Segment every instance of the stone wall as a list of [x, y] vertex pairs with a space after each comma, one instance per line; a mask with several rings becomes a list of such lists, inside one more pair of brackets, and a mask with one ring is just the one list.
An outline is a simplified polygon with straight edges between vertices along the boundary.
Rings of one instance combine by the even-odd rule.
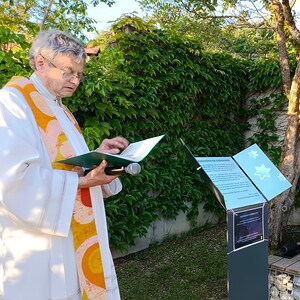
[[[129, 254], [137, 252], [148, 248], [150, 244], [157, 243], [161, 243], [165, 239], [174, 235], [179, 235], [187, 232], [191, 230], [192, 228], [190, 223], [187, 219], [185, 213], [181, 212], [175, 220], [171, 220], [161, 219], [153, 223], [146, 236], [141, 238], [137, 238], [135, 245], [131, 247], [124, 253], [117, 251], [112, 250], [113, 257], [116, 258], [125, 256]], [[197, 220], [197, 227], [201, 227], [211, 223], [213, 225], [218, 223], [218, 219], [215, 215], [211, 213], [205, 212], [203, 208], [203, 204], [199, 205], [199, 212]]]
[[[274, 145], [281, 145], [284, 139], [285, 134], [287, 125], [287, 105], [284, 107], [280, 109], [282, 110], [276, 110], [276, 113], [274, 110], [274, 115], [273, 117], [275, 121], [276, 131], [276, 133], [279, 137], [279, 141], [274, 143], [276, 144]], [[252, 108], [253, 104], [252, 105], [250, 99], [262, 99], [266, 97], [268, 97], [272, 94], [277, 93], [279, 93], [279, 91], [275, 89], [269, 89], [269, 90], [259, 93], [249, 93], [246, 97], [246, 106], [250, 108]], [[260, 117], [264, 118], [264, 116], [260, 115], [258, 115], [248, 120], [250, 124], [250, 130], [248, 130], [245, 134], [245, 138], [246, 140], [250, 137], [259, 132], [257, 121]], [[262, 105], [259, 107], [255, 107], [255, 109], [259, 110], [266, 109], [270, 109], [272, 105], [265, 104], [267, 105]]]
[[269, 272], [269, 300], [300, 300], [300, 279], [299, 275], [292, 274], [288, 273], [282, 273], [282, 272], [270, 269]]
[[288, 225], [299, 226], [300, 224], [300, 208], [295, 209], [294, 207], [291, 214], [291, 216], [290, 214]]

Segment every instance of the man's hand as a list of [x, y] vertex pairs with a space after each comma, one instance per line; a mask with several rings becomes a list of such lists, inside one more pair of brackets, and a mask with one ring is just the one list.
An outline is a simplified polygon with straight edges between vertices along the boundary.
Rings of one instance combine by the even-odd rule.
[[116, 176], [106, 175], [104, 170], [107, 166], [107, 161], [103, 160], [100, 165], [92, 170], [84, 176], [79, 176], [78, 188], [87, 188], [99, 185], [107, 184], [109, 183], [118, 177], [119, 176]]
[[[119, 175], [116, 176], [106, 175], [104, 170], [107, 166], [107, 163], [104, 159], [99, 166], [93, 169], [84, 176], [82, 169], [76, 167], [72, 169], [77, 173], [79, 177], [78, 188], [87, 188], [99, 185], [107, 184], [116, 179]], [[104, 139], [100, 146], [96, 150], [96, 151], [108, 153], [113, 154], [118, 154], [120, 151], [120, 149], [124, 149], [128, 147], [129, 142], [125, 138], [121, 137], [116, 137], [111, 139]]]
[[126, 149], [129, 143], [125, 138], [121, 137], [114, 137], [116, 138], [108, 139], [104, 139], [101, 144], [95, 151], [108, 153], [112, 154], [116, 154], [120, 153], [120, 149]]

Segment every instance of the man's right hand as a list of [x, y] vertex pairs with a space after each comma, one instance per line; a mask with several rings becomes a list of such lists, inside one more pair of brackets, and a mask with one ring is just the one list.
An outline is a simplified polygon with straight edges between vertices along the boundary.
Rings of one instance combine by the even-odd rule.
[[87, 188], [100, 185], [107, 184], [111, 182], [119, 176], [119, 175], [116, 176], [106, 175], [104, 170], [107, 166], [107, 163], [104, 159], [99, 166], [93, 169], [84, 176], [79, 176], [78, 188]]

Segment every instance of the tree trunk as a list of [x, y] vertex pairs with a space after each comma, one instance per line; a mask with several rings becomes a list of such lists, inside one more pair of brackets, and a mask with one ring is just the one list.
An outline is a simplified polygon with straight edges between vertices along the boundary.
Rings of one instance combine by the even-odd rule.
[[[282, 244], [285, 232], [286, 232], [289, 218], [292, 211], [293, 206], [296, 192], [297, 185], [299, 178], [299, 173], [300, 157], [296, 151], [295, 153], [295, 165], [289, 175], [285, 174], [285, 177], [289, 180], [292, 185], [292, 187], [274, 199], [270, 201], [269, 206], [269, 246], [274, 249], [277, 249]], [[298, 127], [298, 121], [296, 118], [292, 118], [295, 124], [291, 127]], [[296, 148], [299, 150], [300, 144], [298, 139], [296, 143]], [[282, 170], [286, 167], [282, 165], [281, 171], [284, 173]], [[289, 155], [286, 155], [285, 158], [289, 157]]]
[[288, 121], [282, 153], [280, 167], [280, 169], [284, 176], [289, 180], [292, 185], [291, 189], [283, 193], [271, 201], [269, 205], [269, 244], [271, 248], [278, 248], [282, 243], [284, 234], [286, 231], [289, 217], [293, 208], [297, 186], [299, 178], [300, 155], [299, 154], [300, 147], [299, 132], [299, 108], [300, 88], [299, 84], [300, 80], [300, 65], [298, 62], [291, 87], [288, 111]]
[[300, 157], [298, 153], [300, 149], [299, 132], [299, 107], [300, 89], [299, 85], [300, 79], [300, 61], [299, 50], [295, 49], [296, 53], [297, 65], [293, 79], [291, 81], [290, 70], [289, 57], [287, 49], [287, 41], [285, 27], [286, 24], [290, 34], [295, 44], [299, 44], [299, 32], [296, 28], [288, 0], [277, 1], [279, 0], [271, 0], [272, 7], [276, 22], [276, 29], [279, 59], [281, 69], [283, 90], [285, 95], [288, 100], [288, 122], [284, 142], [282, 149], [281, 161], [279, 167], [284, 176], [289, 180], [292, 185], [291, 189], [283, 193], [274, 199], [269, 203], [269, 246], [272, 248], [277, 248], [282, 244], [284, 235], [286, 231], [289, 217], [293, 208], [299, 176]]

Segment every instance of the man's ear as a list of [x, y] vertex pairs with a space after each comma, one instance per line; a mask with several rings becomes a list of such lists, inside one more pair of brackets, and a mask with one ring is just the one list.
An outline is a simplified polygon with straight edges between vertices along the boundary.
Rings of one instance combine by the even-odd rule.
[[38, 55], [34, 58], [35, 62], [35, 67], [37, 71], [39, 71], [43, 69], [46, 63], [45, 59], [40, 55]]

